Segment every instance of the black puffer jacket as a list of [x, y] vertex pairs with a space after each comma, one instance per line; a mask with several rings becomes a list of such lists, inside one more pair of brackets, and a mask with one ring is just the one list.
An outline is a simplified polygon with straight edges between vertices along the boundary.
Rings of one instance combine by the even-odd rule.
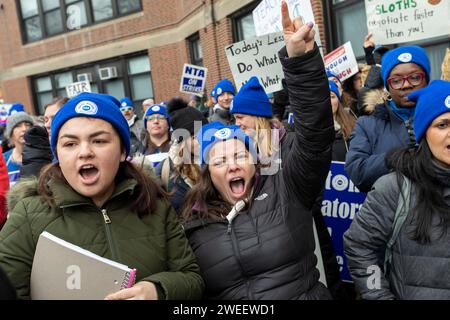
[[328, 84], [318, 46], [314, 50], [300, 57], [288, 59], [285, 47], [279, 53], [282, 63], [294, 112], [295, 124], [294, 140], [289, 151], [286, 143], [282, 143], [282, 154], [288, 154], [283, 160], [283, 169], [274, 175], [258, 177], [249, 210], [238, 215], [229, 226], [226, 219], [219, 221], [208, 221], [197, 219], [185, 224], [186, 233], [199, 263], [206, 286], [206, 298], [218, 299], [330, 299], [330, 293], [319, 281], [319, 272], [316, 268], [317, 260], [314, 254], [315, 244], [313, 232], [311, 208], [324, 184], [330, 164], [331, 156], [331, 147], [334, 135]]
[[46, 165], [51, 163], [54, 157], [51, 150], [50, 146], [49, 139], [47, 132], [45, 128], [41, 126], [34, 126], [27, 131], [24, 136], [25, 144], [22, 155], [23, 155], [22, 166], [20, 170], [20, 175], [22, 178], [27, 177], [34, 176], [38, 177], [42, 168]]

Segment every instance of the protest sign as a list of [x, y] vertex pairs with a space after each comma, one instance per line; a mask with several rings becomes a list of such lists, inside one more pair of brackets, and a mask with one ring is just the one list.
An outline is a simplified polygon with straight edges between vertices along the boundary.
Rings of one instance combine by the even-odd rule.
[[180, 92], [188, 93], [197, 95], [201, 97], [203, 93], [205, 86], [207, 74], [207, 68], [202, 67], [188, 64], [184, 64], [183, 70], [180, 87]]
[[326, 70], [334, 73], [338, 76], [341, 81], [343, 81], [349, 78], [358, 72], [358, 66], [351, 44], [351, 42], [347, 42], [342, 46], [336, 49], [324, 57], [324, 61]]
[[66, 90], [68, 97], [68, 98], [72, 98], [84, 92], [92, 92], [91, 89], [90, 82], [88, 81], [80, 81], [82, 82], [78, 82], [70, 84], [67, 87], [66, 85]]
[[10, 110], [12, 106], [12, 104], [0, 104], [0, 125], [6, 127], [7, 120], [9, 113]]
[[267, 94], [282, 90], [282, 85], [281, 81], [284, 77], [281, 63], [278, 57], [278, 51], [285, 45], [283, 35], [280, 31], [279, 33], [270, 34], [259, 37], [246, 40], [226, 46], [225, 50], [229, 65], [231, 70], [238, 90], [253, 76], [257, 77], [264, 88]]
[[374, 39], [377, 44], [393, 44], [412, 41], [416, 41], [449, 34], [450, 32], [450, 1], [446, 0], [365, 0], [368, 30], [373, 34]]
[[347, 175], [344, 169], [344, 163], [333, 161], [331, 164], [329, 173], [325, 184], [325, 188], [322, 203], [321, 210], [332, 239], [333, 244], [340, 269], [341, 279], [345, 281], [351, 281], [351, 277], [347, 265], [347, 259], [344, 254], [343, 241], [343, 236], [350, 226], [355, 216], [359, 211], [367, 195], [361, 192], [356, 188]]

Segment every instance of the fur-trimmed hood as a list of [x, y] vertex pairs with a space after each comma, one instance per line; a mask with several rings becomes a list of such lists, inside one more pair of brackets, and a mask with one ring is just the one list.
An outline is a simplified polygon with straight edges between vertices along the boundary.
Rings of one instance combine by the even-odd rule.
[[15, 207], [19, 201], [25, 199], [25, 198], [39, 195], [38, 190], [38, 181], [36, 177], [31, 177], [29, 178], [23, 178], [10, 189], [7, 195], [7, 204], [8, 212], [12, 212]]
[[360, 115], [368, 115], [372, 114], [375, 110], [376, 106], [380, 104], [384, 104], [388, 97], [388, 92], [383, 89], [373, 89], [363, 90], [368, 88], [362, 88], [359, 95], [358, 108]]

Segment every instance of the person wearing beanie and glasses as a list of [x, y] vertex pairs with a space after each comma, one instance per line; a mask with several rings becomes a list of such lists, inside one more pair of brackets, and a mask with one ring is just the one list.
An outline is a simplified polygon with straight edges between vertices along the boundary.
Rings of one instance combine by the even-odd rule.
[[126, 119], [130, 128], [131, 140], [131, 155], [134, 155], [142, 149], [142, 140], [144, 133], [144, 123], [142, 120], [138, 119], [135, 113], [135, 109], [133, 103], [130, 98], [124, 97], [120, 102], [120, 109], [122, 113]]
[[346, 159], [345, 169], [353, 182], [362, 192], [369, 192], [376, 179], [389, 172], [385, 162], [386, 154], [393, 150], [416, 144], [413, 128], [413, 118], [415, 107], [415, 102], [408, 99], [408, 94], [425, 87], [430, 80], [430, 62], [423, 48], [416, 46], [404, 46], [389, 51], [383, 56], [382, 65], [382, 76], [384, 84], [389, 96], [384, 103], [376, 106], [374, 113], [368, 116], [363, 116], [358, 119], [354, 130], [350, 138], [350, 144]]
[[[450, 242], [450, 146], [450, 81], [434, 80], [427, 87], [409, 94], [407, 99], [416, 103], [414, 119], [417, 144], [396, 151], [388, 156], [388, 166], [393, 169], [392, 173], [384, 176], [377, 181], [348, 231], [344, 234], [345, 253], [348, 258], [348, 265], [356, 286], [364, 299], [450, 300], [450, 286], [448, 275], [450, 268], [450, 252], [448, 247]], [[379, 286], [367, 286], [373, 273], [366, 271], [374, 267], [385, 271], [377, 273], [381, 278], [378, 282]], [[380, 260], [380, 256], [385, 256], [384, 261]]]
[[234, 120], [230, 113], [229, 114], [231, 103], [236, 93], [234, 86], [231, 81], [227, 79], [223, 79], [217, 83], [213, 90], [214, 94], [214, 98], [217, 103], [213, 108], [212, 113], [209, 119], [210, 122], [218, 121], [225, 125], [230, 125], [234, 123]]
[[20, 169], [22, 165], [22, 155], [25, 144], [24, 136], [26, 131], [33, 126], [33, 119], [27, 113], [23, 112], [17, 112], [8, 117], [7, 126], [5, 132], [5, 137], [10, 141], [14, 148], [3, 154], [6, 162], [10, 182], [10, 186], [14, 185], [19, 180], [20, 176]]
[[163, 160], [167, 158], [170, 147], [170, 124], [166, 106], [160, 104], [156, 104], [148, 108], [144, 116], [144, 123], [145, 135], [143, 141], [143, 148], [141, 153], [156, 166]]
[[167, 103], [167, 108], [170, 118], [170, 122], [173, 129], [172, 136], [172, 144], [169, 151], [169, 157], [161, 162], [155, 169], [155, 174], [161, 179], [164, 189], [170, 193], [170, 201], [179, 215], [185, 199], [186, 193], [198, 182], [200, 175], [200, 170], [199, 161], [196, 157], [200, 151], [196, 135], [201, 126], [208, 123], [207, 119], [203, 115], [199, 110], [188, 106], [186, 102], [180, 98], [175, 98]]
[[101, 256], [137, 269], [137, 281], [133, 287], [108, 295], [106, 300], [145, 299], [198, 299], [202, 297], [203, 282], [196, 262], [175, 212], [166, 199], [166, 195], [155, 181], [126, 160], [130, 152], [130, 133], [128, 123], [119, 110], [120, 102], [111, 96], [93, 93], [82, 93], [68, 102], [56, 115], [52, 123], [51, 147], [58, 161], [46, 167], [35, 184], [22, 192], [27, 195], [15, 204], [10, 204], [10, 216], [0, 234], [0, 268], [4, 269], [17, 291], [18, 299], [30, 299], [30, 276], [34, 253], [39, 235], [44, 231]]
[[316, 268], [317, 259], [314, 253], [315, 244], [311, 208], [324, 184], [329, 169], [333, 136], [333, 126], [327, 79], [319, 50], [314, 41], [313, 23], [303, 25], [300, 16], [292, 22], [289, 17], [287, 4], [283, 0], [282, 8], [285, 47], [279, 52], [294, 112], [295, 124], [293, 143], [282, 170], [273, 175], [263, 175], [252, 139], [238, 126], [225, 126], [217, 121], [204, 126], [198, 134], [202, 167], [200, 179], [187, 195], [182, 214], [186, 233], [199, 263], [206, 285], [205, 298], [235, 300], [243, 299], [331, 299], [329, 291], [319, 280], [319, 272]]

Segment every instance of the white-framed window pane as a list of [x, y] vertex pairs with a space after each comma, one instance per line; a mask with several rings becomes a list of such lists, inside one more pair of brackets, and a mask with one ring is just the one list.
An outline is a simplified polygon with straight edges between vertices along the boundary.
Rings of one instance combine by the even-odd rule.
[[193, 42], [193, 50], [194, 56], [196, 60], [200, 60], [203, 59], [203, 54], [201, 46], [200, 39], [197, 39], [197, 40]]
[[36, 17], [30, 18], [24, 21], [27, 39], [29, 41], [33, 41], [38, 40], [42, 38], [42, 33], [40, 21], [39, 16]]
[[76, 0], [69, 1], [65, 0], [68, 5], [66, 9], [66, 13], [68, 21], [68, 29], [73, 30], [73, 29], [77, 29], [88, 24], [85, 2]]
[[53, 96], [51, 92], [47, 92], [45, 93], [41, 93], [37, 94], [38, 106], [39, 114], [43, 114], [44, 112], [44, 106], [51, 102], [53, 98]]
[[132, 93], [133, 100], [142, 100], [153, 96], [153, 92], [152, 83], [150, 75], [138, 75], [140, 76], [131, 77], [130, 82]]
[[22, 15], [23, 18], [27, 18], [38, 14], [38, 7], [37, 0], [20, 0], [21, 9]]
[[67, 93], [66, 89], [60, 89], [58, 90], [57, 91], [57, 96], [62, 97], [67, 97]]
[[363, 1], [362, 1], [341, 9], [336, 12], [336, 19], [338, 40], [339, 46], [349, 41], [352, 43], [352, 47], [356, 57], [364, 57], [363, 41], [368, 32], [365, 5]]
[[55, 81], [57, 88], [64, 88], [68, 85], [74, 82], [73, 80], [72, 73], [70, 72], [66, 72], [64, 73], [56, 74], [55, 77]]
[[251, 13], [243, 17], [238, 20], [238, 30], [239, 38], [238, 40], [240, 41], [256, 37], [256, 33], [254, 25], [253, 16]]
[[125, 98], [125, 90], [123, 80], [119, 79], [121, 80], [108, 81], [108, 82], [104, 84], [105, 92], [106, 93], [113, 96], [119, 100], [121, 100], [124, 96]]
[[140, 0], [117, 0], [118, 4], [119, 13], [121, 14], [125, 14], [127, 13], [136, 11], [140, 9]]
[[36, 88], [38, 92], [48, 91], [52, 90], [52, 86], [50, 77], [43, 77], [35, 80]]
[[140, 73], [147, 72], [151, 71], [150, 60], [148, 56], [139, 56], [141, 57], [131, 58], [128, 62], [129, 75], [130, 74], [135, 74]]
[[60, 10], [53, 10], [55, 11], [48, 12], [44, 14], [45, 19], [46, 31], [47, 35], [51, 36], [52, 35], [60, 33], [64, 31], [63, 23], [61, 14]]
[[59, 0], [41, 0], [42, 2], [42, 6], [44, 11], [49, 11], [53, 9], [57, 8], [61, 5], [60, 4]]
[[112, 2], [111, 0], [93, 0], [91, 1], [93, 12], [95, 22], [96, 21], [100, 21], [109, 19], [113, 17], [113, 13]]

